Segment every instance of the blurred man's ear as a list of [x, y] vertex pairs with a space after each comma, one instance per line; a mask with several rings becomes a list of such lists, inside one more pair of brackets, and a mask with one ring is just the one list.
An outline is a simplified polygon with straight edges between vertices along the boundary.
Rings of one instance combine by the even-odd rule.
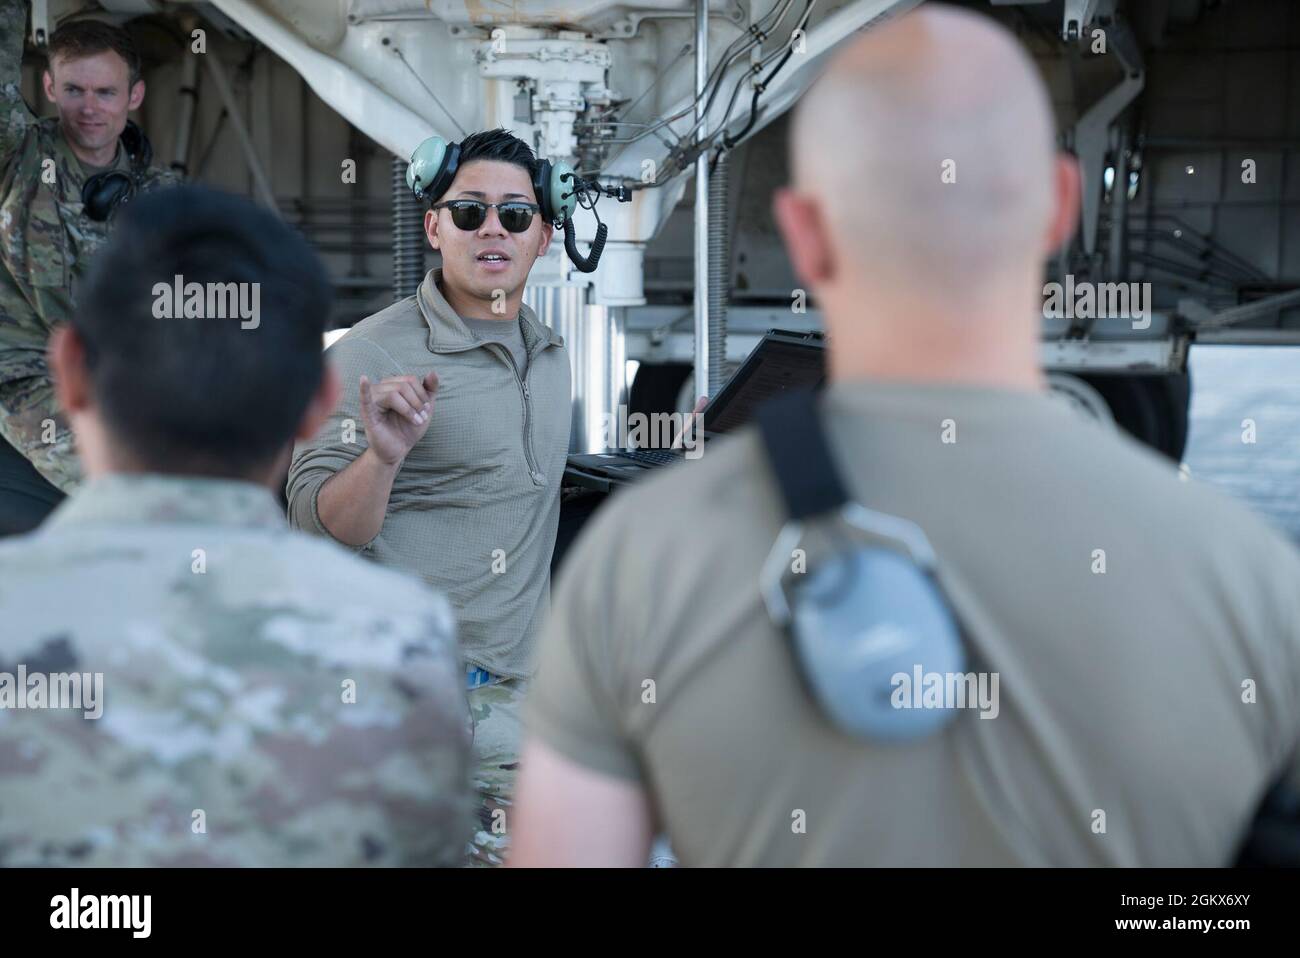
[[131, 87], [128, 107], [129, 111], [135, 111], [140, 107], [144, 99], [146, 89], [144, 80], [140, 79]]
[[[1053, 196], [1054, 200], [1053, 214], [1049, 226], [1046, 245], [1046, 255], [1051, 256], [1058, 252], [1064, 245], [1069, 243], [1077, 227], [1081, 197], [1081, 175], [1077, 160], [1070, 154], [1060, 152], [1055, 159]], [[1127, 188], [1127, 182], [1117, 183], [1116, 188]]]
[[[543, 220], [541, 230], [541, 238], [537, 254], [537, 259], [545, 256], [553, 239], [555, 234], [555, 230], [550, 223]], [[542, 219], [541, 214], [537, 213], [538, 218]]]
[[47, 355], [57, 401], [61, 409], [69, 416], [85, 411], [91, 405], [88, 373], [85, 366], [85, 353], [84, 344], [74, 329], [65, 323], [56, 326], [51, 335], [47, 349]]
[[797, 276], [807, 287], [814, 288], [834, 279], [835, 267], [830, 238], [820, 208], [815, 201], [791, 188], [781, 188], [774, 193], [773, 206], [774, 214]]
[[42, 80], [42, 86], [47, 99], [51, 102], [56, 102], [54, 81], [51, 73], [49, 69], [43, 71]]
[[338, 373], [334, 366], [327, 360], [320, 384], [310, 400], [304, 412], [295, 435], [295, 439], [305, 441], [315, 437], [326, 420], [335, 410], [341, 394], [341, 385]]

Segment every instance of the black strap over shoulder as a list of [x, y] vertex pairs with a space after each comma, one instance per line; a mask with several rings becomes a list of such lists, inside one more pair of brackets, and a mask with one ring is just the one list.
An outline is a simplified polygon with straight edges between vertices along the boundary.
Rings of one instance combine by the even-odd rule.
[[763, 403], [756, 411], [756, 418], [769, 462], [775, 475], [790, 518], [800, 520], [835, 510], [850, 501], [849, 493], [840, 478], [822, 422], [817, 396], [810, 390], [800, 389], [785, 392]]

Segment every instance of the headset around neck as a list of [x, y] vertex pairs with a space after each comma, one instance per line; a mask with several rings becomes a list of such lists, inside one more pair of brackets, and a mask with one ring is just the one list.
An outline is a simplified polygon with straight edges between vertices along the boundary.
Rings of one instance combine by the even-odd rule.
[[131, 200], [140, 187], [145, 173], [151, 164], [153, 155], [151, 143], [138, 125], [128, 120], [119, 140], [130, 161], [131, 171], [111, 170], [98, 173], [88, 178], [82, 188], [81, 197], [84, 212], [92, 220], [99, 222], [108, 221], [120, 206]]

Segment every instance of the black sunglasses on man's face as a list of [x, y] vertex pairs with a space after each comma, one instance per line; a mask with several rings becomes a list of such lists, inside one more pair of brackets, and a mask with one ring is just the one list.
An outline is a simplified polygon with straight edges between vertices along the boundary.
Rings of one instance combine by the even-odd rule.
[[502, 226], [510, 233], [522, 233], [528, 229], [534, 215], [540, 211], [540, 206], [518, 200], [495, 204], [469, 199], [457, 199], [434, 204], [430, 209], [437, 210], [446, 208], [450, 211], [453, 224], [458, 228], [465, 231], [473, 231], [479, 229], [485, 222], [489, 208], [495, 208]]

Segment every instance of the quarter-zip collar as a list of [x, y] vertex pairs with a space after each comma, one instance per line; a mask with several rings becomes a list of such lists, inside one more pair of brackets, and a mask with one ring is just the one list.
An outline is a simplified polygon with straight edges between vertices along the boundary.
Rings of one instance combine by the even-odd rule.
[[[417, 300], [421, 314], [429, 330], [427, 345], [432, 353], [453, 353], [484, 346], [448, 303], [438, 286], [442, 276], [442, 268], [434, 268], [428, 272], [417, 293]], [[564, 346], [563, 337], [539, 321], [535, 313], [528, 305], [521, 303], [519, 316], [526, 350], [531, 358], [548, 345]]]

